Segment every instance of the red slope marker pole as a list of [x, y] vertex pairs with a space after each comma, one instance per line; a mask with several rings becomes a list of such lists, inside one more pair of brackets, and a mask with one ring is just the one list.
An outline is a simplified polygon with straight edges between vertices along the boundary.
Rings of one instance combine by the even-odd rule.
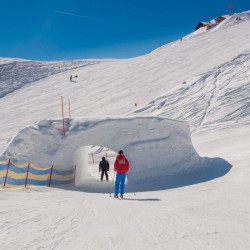
[[62, 121], [63, 133], [65, 137], [65, 131], [64, 118], [64, 111], [63, 102], [63, 98], [61, 95], [62, 112]]
[[232, 1], [230, 1], [229, 4], [229, 14], [233, 13], [232, 12]]

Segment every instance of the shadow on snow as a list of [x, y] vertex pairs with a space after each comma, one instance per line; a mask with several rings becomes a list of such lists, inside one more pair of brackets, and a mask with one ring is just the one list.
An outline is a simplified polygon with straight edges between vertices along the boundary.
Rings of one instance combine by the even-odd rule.
[[[128, 183], [125, 187], [125, 192], [136, 192], [153, 191], [170, 189], [182, 187], [196, 184], [209, 181], [223, 176], [227, 174], [230, 170], [232, 166], [228, 162], [221, 158], [202, 158], [202, 163], [200, 167], [195, 166], [193, 171], [179, 173], [171, 175], [164, 175], [162, 176], [159, 172], [159, 176], [138, 181], [134, 180], [130, 182], [129, 179], [129, 174], [128, 177]], [[114, 181], [106, 182], [98, 182], [95, 180], [85, 182], [87, 183], [82, 185], [83, 186], [67, 188], [66, 190], [72, 190], [81, 192], [102, 193], [113, 193], [114, 189]], [[128, 200], [133, 200], [132, 198]], [[152, 200], [157, 200], [156, 198]]]

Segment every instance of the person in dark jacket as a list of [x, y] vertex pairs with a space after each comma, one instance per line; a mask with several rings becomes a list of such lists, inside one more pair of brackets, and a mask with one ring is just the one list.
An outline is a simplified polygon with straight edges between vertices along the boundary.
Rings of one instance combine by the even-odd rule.
[[125, 156], [123, 152], [123, 150], [121, 150], [119, 151], [114, 164], [114, 171], [118, 172], [117, 173], [116, 175], [115, 188], [115, 193], [114, 197], [117, 198], [118, 198], [118, 194], [120, 190], [120, 197], [123, 198], [125, 185], [125, 181], [127, 173], [129, 169], [129, 162]]
[[101, 172], [102, 170], [101, 177], [101, 181], [103, 181], [103, 177], [105, 173], [106, 179], [108, 182], [108, 173], [107, 173], [109, 170], [109, 162], [104, 158], [106, 157], [102, 157], [102, 159], [99, 164], [99, 172]]

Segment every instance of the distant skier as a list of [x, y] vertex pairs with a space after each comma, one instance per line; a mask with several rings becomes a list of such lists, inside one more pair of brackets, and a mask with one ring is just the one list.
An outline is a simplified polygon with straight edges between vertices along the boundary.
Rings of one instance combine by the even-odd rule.
[[101, 181], [103, 181], [103, 177], [105, 173], [106, 178], [106, 181], [108, 181], [108, 173], [107, 173], [109, 170], [109, 162], [104, 158], [106, 157], [102, 157], [102, 161], [100, 161], [99, 166], [99, 172], [101, 172], [102, 170], [101, 177]]
[[73, 76], [71, 74], [70, 79], [71, 83], [72, 81]]
[[125, 181], [127, 173], [129, 169], [129, 162], [126, 158], [123, 152], [123, 150], [121, 150], [119, 151], [114, 164], [114, 171], [118, 172], [117, 173], [116, 175], [115, 188], [115, 193], [114, 197], [117, 198], [118, 198], [118, 194], [120, 190], [120, 197], [123, 198], [125, 185]]

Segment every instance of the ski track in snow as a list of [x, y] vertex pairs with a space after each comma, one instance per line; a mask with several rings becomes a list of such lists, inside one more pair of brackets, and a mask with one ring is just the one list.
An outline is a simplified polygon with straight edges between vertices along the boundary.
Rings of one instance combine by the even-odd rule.
[[[250, 221], [245, 219], [250, 218], [250, 214], [242, 202], [244, 195], [238, 195], [238, 191], [242, 191], [250, 186], [246, 183], [237, 188], [238, 183], [232, 180], [232, 176], [222, 185], [222, 179], [197, 186], [191, 186], [184, 189], [169, 190], [166, 196], [164, 191], [158, 192], [127, 193], [125, 200], [117, 200], [107, 194], [95, 194], [47, 188], [34, 188], [23, 190], [7, 190], [1, 191], [1, 196], [4, 201], [0, 205], [0, 212], [5, 216], [0, 220], [1, 232], [0, 237], [3, 249], [16, 249], [12, 246], [18, 246], [18, 249], [72, 249], [126, 249], [177, 249], [224, 249], [244, 249], [250, 243], [249, 236]], [[227, 203], [232, 203], [231, 209], [224, 209]], [[29, 234], [29, 232], [36, 232], [36, 234]], [[216, 189], [217, 195], [213, 195]], [[240, 236], [241, 241], [236, 240]], [[24, 198], [28, 201], [23, 203]], [[182, 205], [181, 200], [185, 201]]]
[[250, 114], [250, 54], [242, 54], [230, 62], [224, 64], [202, 75], [188, 81], [180, 87], [175, 89], [152, 101], [144, 107], [132, 112], [136, 114], [149, 114], [159, 116], [165, 116], [174, 119], [187, 121], [190, 124], [192, 131], [211, 125], [222, 125], [226, 126], [227, 122], [232, 123], [248, 122]]

